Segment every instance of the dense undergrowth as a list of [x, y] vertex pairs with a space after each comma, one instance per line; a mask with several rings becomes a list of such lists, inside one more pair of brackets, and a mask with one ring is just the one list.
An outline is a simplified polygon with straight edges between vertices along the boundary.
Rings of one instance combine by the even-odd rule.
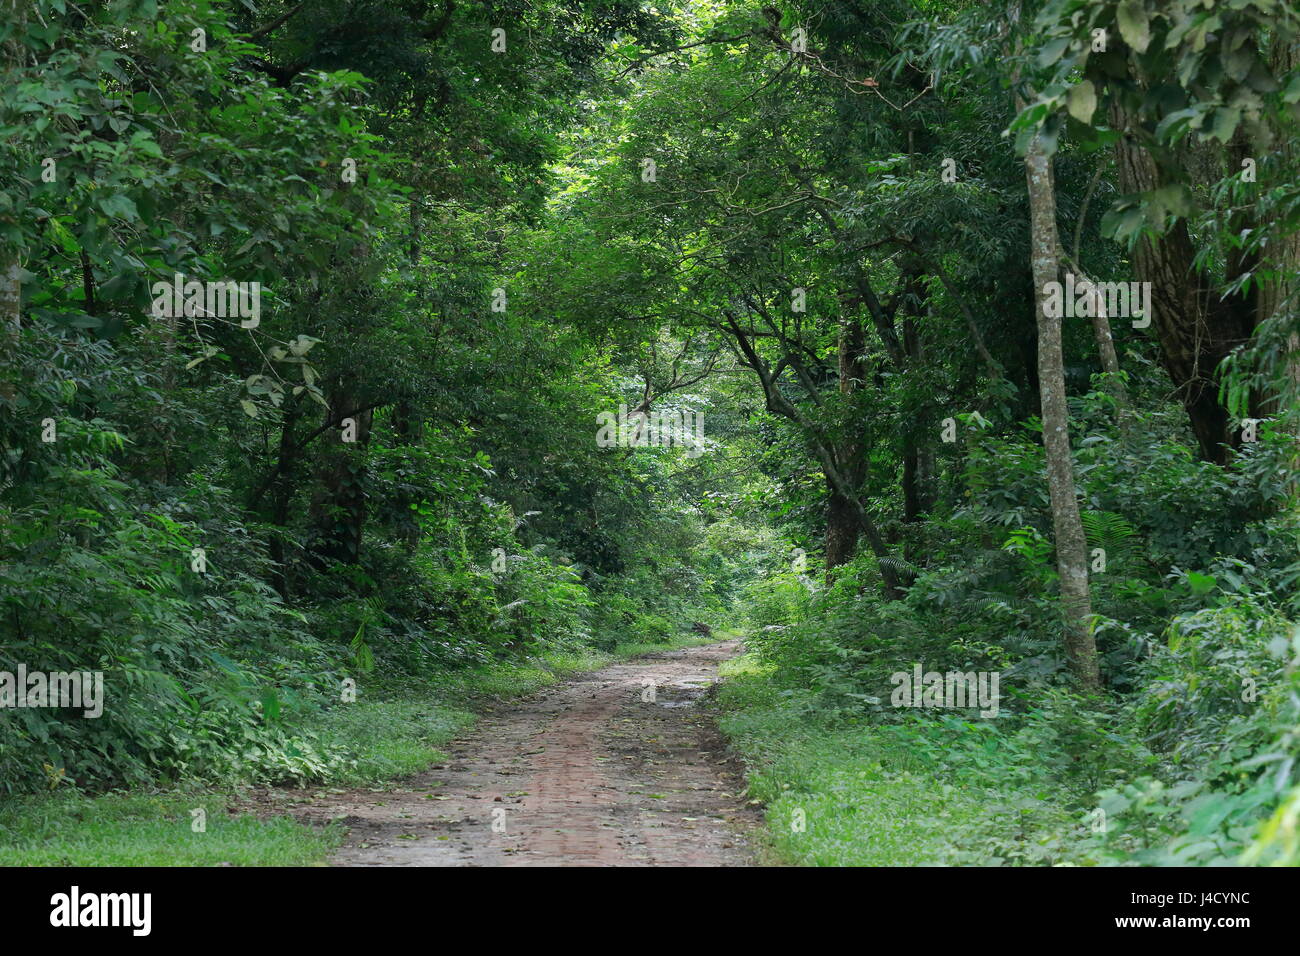
[[[136, 796], [260, 785], [375, 782], [419, 767], [466, 714], [457, 687], [533, 684], [541, 660], [585, 666], [629, 643], [659, 646], [744, 615], [752, 653], [725, 692], [728, 728], [751, 761], [754, 791], [770, 802], [777, 851], [800, 862], [1198, 863], [1300, 861], [1297, 675], [1300, 194], [1294, 151], [1300, 112], [1297, 11], [1271, 0], [1165, 0], [681, 2], [537, 0], [505, 6], [421, 0], [119, 0], [97, 4], [9, 2], [0, 32], [0, 745], [0, 798], [69, 813], [108, 792], [127, 816], [172, 803], [130, 803]], [[896, 674], [997, 674], [997, 714], [896, 706]], [[16, 707], [9, 674], [100, 675], [103, 713], [47, 700]], [[318, 852], [287, 834], [267, 858], [298, 861]], [[50, 830], [14, 821], [34, 855]], [[1061, 289], [1092, 277], [1103, 284], [1065, 304]]]
[[[710, 549], [701, 521], [679, 513], [633, 517], [623, 526], [624, 542], [603, 538], [611, 570], [573, 561], [564, 540], [535, 532], [507, 501], [494, 500], [492, 463], [462, 437], [427, 434], [420, 446], [389, 458], [366, 479], [376, 502], [359, 560], [349, 565], [318, 565], [311, 558], [315, 530], [305, 514], [297, 528], [259, 525], [233, 499], [232, 487], [244, 478], [238, 463], [195, 450], [194, 470], [169, 484], [152, 478], [138, 456], [126, 457], [132, 429], [97, 417], [84, 425], [70, 421], [59, 443], [33, 446], [24, 468], [41, 475], [0, 492], [0, 592], [5, 599], [2, 669], [102, 672], [107, 701], [102, 717], [86, 720], [60, 708], [8, 708], [0, 722], [0, 789], [10, 794], [51, 788], [300, 782], [336, 778], [357, 759], [320, 730], [322, 714], [340, 722], [351, 701], [390, 696], [402, 687], [444, 683], [497, 664], [522, 666], [542, 653], [586, 658], [621, 644], [667, 642], [721, 609], [727, 581], [698, 574], [692, 548]], [[89, 396], [68, 385], [33, 391], [37, 414], [61, 417], [80, 402], [110, 403], [93, 383], [124, 360], [118, 351], [105, 347], [87, 350], [59, 374], [84, 382]], [[0, 402], [0, 424], [16, 436], [30, 410]], [[31, 345], [57, 351], [57, 339], [25, 329]], [[54, 368], [33, 365], [26, 372], [52, 382]], [[296, 556], [278, 566], [272, 553]]]
[[[749, 592], [749, 655], [732, 665], [722, 695], [723, 727], [751, 765], [751, 792], [768, 804], [773, 847], [786, 860], [808, 864], [1183, 865], [1296, 862], [1297, 734], [1300, 730], [1300, 629], [1297, 619], [1297, 516], [1272, 508], [1259, 478], [1277, 474], [1284, 443], [1257, 446], [1231, 473], [1194, 461], [1155, 419], [1128, 418], [1122, 431], [1094, 421], [1098, 437], [1079, 448], [1076, 464], [1090, 544], [1107, 549], [1106, 569], [1093, 575], [1097, 634], [1110, 694], [1088, 699], [1070, 690], [1053, 602], [1055, 574], [1042, 541], [1047, 516], [1041, 492], [1027, 479], [1038, 447], [1027, 437], [983, 438], [967, 455], [963, 474], [971, 493], [962, 506], [926, 525], [915, 552], [927, 555], [903, 601], [882, 602], [866, 584], [876, 571], [863, 559], [839, 569], [829, 589], [791, 570], [756, 581]], [[996, 716], [981, 715], [978, 707], [897, 707], [890, 676], [920, 663], [927, 672], [998, 672], [1002, 699]]]
[[[552, 3], [523, 13], [539, 69], [521, 72], [469, 38], [486, 35], [488, 12], [460, 10], [432, 34], [420, 22], [427, 5], [332, 4], [316, 18], [286, 10], [273, 43], [301, 27], [334, 52], [282, 82], [269, 82], [249, 34], [263, 10], [225, 0], [120, 0], [87, 8], [42, 0], [10, 5], [0, 37], [0, 157], [7, 175], [0, 199], [0, 342], [0, 674], [102, 674], [103, 713], [88, 719], [73, 706], [4, 707], [0, 715], [0, 793], [320, 781], [354, 773], [359, 756], [330, 735], [351, 704], [550, 655], [587, 656], [629, 642], [668, 642], [721, 606], [725, 588], [694, 571], [704, 523], [670, 486], [676, 453], [606, 451], [592, 441], [596, 412], [638, 394], [622, 368], [636, 349], [562, 327], [514, 281], [509, 312], [492, 301], [550, 196], [558, 140], [599, 57], [617, 34], [657, 40], [666, 29], [631, 3], [594, 11]], [[601, 41], [557, 51], [544, 37], [558, 17], [573, 29], [598, 29]], [[154, 288], [174, 281], [188, 289], [172, 303]], [[439, 106], [412, 116], [412, 96]], [[451, 59], [428, 53], [437, 42], [457, 51]], [[446, 135], [466, 123], [475, 136]]]
[[[334, 520], [314, 511], [311, 482], [287, 492], [298, 504], [292, 521], [263, 522], [241, 502], [257, 474], [200, 436], [206, 428], [236, 437], [255, 427], [239, 409], [210, 412], [198, 396], [180, 409], [195, 441], [183, 452], [164, 449], [140, 414], [148, 399], [144, 383], [115, 379], [142, 357], [105, 342], [73, 349], [58, 334], [23, 328], [25, 363], [6, 364], [0, 374], [22, 400], [0, 400], [0, 426], [11, 448], [0, 494], [0, 593], [4, 600], [0, 671], [102, 672], [107, 705], [101, 717], [82, 720], [73, 708], [6, 708], [0, 721], [0, 793], [181, 783], [310, 782], [338, 775], [355, 757], [318, 732], [319, 717], [402, 685], [441, 681], [494, 664], [522, 663], [542, 653], [584, 655], [631, 643], [664, 643], [719, 612], [733, 584], [719, 564], [704, 521], [678, 507], [620, 508], [615, 496], [622, 482], [637, 482], [651, 503], [668, 467], [651, 456], [603, 461], [586, 484], [551, 486], [557, 510], [608, 507], [616, 512], [593, 531], [560, 519], [537, 528], [536, 488], [499, 474], [467, 431], [426, 429], [414, 444], [377, 422], [373, 462], [350, 482], [364, 488], [371, 510], [353, 562], [323, 561], [322, 538]], [[42, 444], [25, 425], [33, 418], [59, 421], [59, 441]], [[574, 413], [567, 427], [586, 430]]]
[[[3, 649], [7, 660], [37, 662], [49, 671], [101, 671], [112, 705], [96, 720], [74, 720], [56, 709], [16, 709], [0, 725], [0, 788], [12, 793], [64, 785], [91, 789], [127, 785], [311, 782], [346, 777], [358, 758], [330, 738], [329, 726], [346, 723], [351, 701], [411, 694], [478, 675], [486, 667], [503, 676], [541, 655], [588, 662], [619, 644], [666, 643], [717, 607], [718, 595], [658, 587], [650, 574], [652, 602], [637, 596], [637, 581], [601, 583], [524, 546], [511, 533], [506, 506], [476, 506], [467, 530], [453, 531], [454, 549], [419, 547], [406, 554], [380, 550], [375, 563], [350, 568], [346, 583], [323, 576], [310, 599], [287, 603], [258, 576], [267, 561], [257, 534], [227, 512], [232, 525], [219, 527], [211, 500], [172, 501], [138, 517], [121, 498], [124, 487], [108, 464], [79, 468], [80, 494], [27, 505], [22, 533], [7, 525], [8, 560], [0, 566], [17, 637]], [[205, 576], [190, 573], [188, 555], [200, 540], [211, 559]], [[490, 569], [493, 547], [510, 550], [499, 574]], [[75, 645], [57, 640], [68, 632], [83, 635]]]

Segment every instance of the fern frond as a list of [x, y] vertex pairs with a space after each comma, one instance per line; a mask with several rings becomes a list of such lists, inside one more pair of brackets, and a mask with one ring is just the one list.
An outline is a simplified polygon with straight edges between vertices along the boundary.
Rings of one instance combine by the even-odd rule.
[[908, 580], [915, 580], [921, 572], [916, 566], [900, 558], [893, 556], [887, 556], [878, 559], [878, 565], [887, 568], [898, 578]]
[[1086, 511], [1081, 514], [1081, 522], [1090, 547], [1104, 549], [1109, 557], [1119, 557], [1129, 555], [1139, 544], [1135, 539], [1138, 533], [1136, 528], [1124, 517], [1116, 513], [1104, 511]]

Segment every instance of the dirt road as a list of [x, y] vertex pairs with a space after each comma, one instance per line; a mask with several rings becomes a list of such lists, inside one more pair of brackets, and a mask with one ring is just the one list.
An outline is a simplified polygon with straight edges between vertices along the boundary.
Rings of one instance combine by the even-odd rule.
[[356, 791], [323, 795], [299, 815], [316, 820], [344, 818], [351, 835], [331, 862], [345, 866], [422, 866], [655, 865], [734, 866], [752, 862], [746, 834], [759, 824], [758, 813], [745, 806], [736, 769], [726, 762], [723, 746], [709, 715], [698, 705], [717, 676], [717, 665], [739, 651], [735, 641], [671, 651], [614, 665], [576, 678], [509, 705], [480, 720], [471, 733], [450, 746], [451, 759], [425, 773], [399, 782], [393, 792]]

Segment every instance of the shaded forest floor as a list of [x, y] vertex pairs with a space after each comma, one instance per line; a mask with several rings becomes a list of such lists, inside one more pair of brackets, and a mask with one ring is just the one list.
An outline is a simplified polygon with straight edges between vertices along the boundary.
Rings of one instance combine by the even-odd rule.
[[709, 710], [700, 706], [717, 679], [718, 665], [738, 652], [738, 641], [664, 651], [583, 674], [523, 699], [491, 708], [472, 730], [451, 744], [449, 758], [383, 792], [365, 789], [267, 790], [256, 795], [261, 813], [290, 813], [307, 823], [340, 822], [349, 829], [346, 841], [331, 861], [337, 865], [480, 866], [576, 865], [746, 865], [752, 857], [749, 836], [760, 823], [760, 814], [745, 805], [743, 779], [729, 760]]

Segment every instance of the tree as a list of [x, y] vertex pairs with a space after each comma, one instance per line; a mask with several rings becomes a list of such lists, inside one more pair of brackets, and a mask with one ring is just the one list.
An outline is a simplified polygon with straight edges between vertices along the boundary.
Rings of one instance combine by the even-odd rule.
[[[1057, 0], [1044, 5], [1037, 23], [1044, 36], [1036, 56], [1054, 72], [1029, 109], [1033, 124], [1065, 107], [1079, 124], [1095, 124], [1094, 115], [1108, 118], [1111, 129], [1082, 129], [1091, 140], [1113, 142], [1121, 195], [1104, 220], [1110, 235], [1132, 248], [1134, 273], [1152, 289], [1151, 328], [1159, 343], [1161, 360], [1182, 402], [1204, 459], [1225, 465], [1242, 432], [1221, 396], [1220, 368], [1224, 360], [1251, 341], [1256, 330], [1286, 300], [1286, 264], [1293, 255], [1295, 224], [1269, 222], [1265, 191], [1253, 186], [1263, 165], [1277, 190], [1284, 187], [1286, 125], [1300, 107], [1300, 81], [1294, 51], [1300, 18], [1292, 6], [1264, 0], [1206, 6], [1192, 0], [1091, 0], [1083, 5]], [[1196, 221], [1208, 195], [1233, 196], [1216, 218], [1218, 248], [1210, 255]], [[1249, 413], [1261, 415], [1276, 403], [1271, 395], [1257, 391], [1249, 400]]]
[[1060, 313], [1048, 307], [1048, 290], [1059, 274], [1056, 206], [1050, 159], [1036, 136], [1027, 146], [1025, 161], [1031, 225], [1031, 261], [1038, 334], [1038, 373], [1043, 437], [1063, 613], [1065, 621], [1065, 650], [1075, 676], [1086, 693], [1098, 693], [1101, 687], [1096, 645], [1092, 632], [1092, 611], [1088, 577], [1088, 551], [1079, 512], [1073, 470], [1066, 391]]

